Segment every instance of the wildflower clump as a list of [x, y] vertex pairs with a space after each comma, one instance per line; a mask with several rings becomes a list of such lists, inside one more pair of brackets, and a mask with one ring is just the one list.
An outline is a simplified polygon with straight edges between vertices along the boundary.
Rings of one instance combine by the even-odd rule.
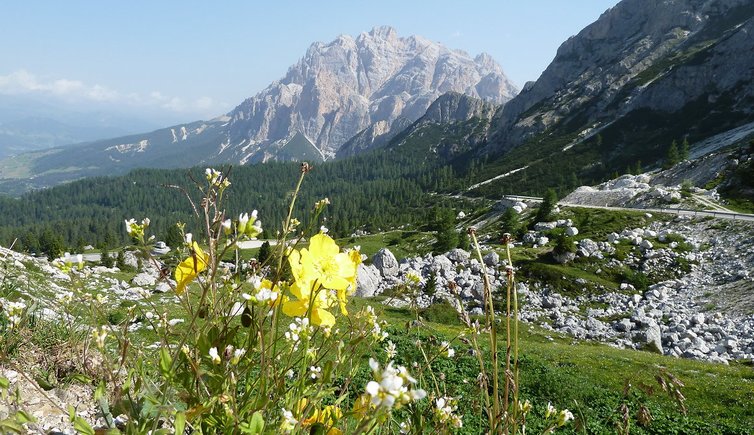
[[[328, 310], [336, 304], [345, 307], [346, 300], [346, 296], [354, 291], [352, 283], [355, 279], [357, 264], [347, 252], [341, 252], [334, 240], [324, 233], [319, 233], [311, 238], [308, 249], [294, 250], [289, 255], [289, 262], [294, 279], [290, 289], [292, 294], [297, 299], [284, 302], [283, 311], [286, 315], [293, 317], [310, 317], [313, 324], [323, 326], [332, 327], [335, 323], [335, 316]], [[345, 308], [340, 310], [346, 315]]]

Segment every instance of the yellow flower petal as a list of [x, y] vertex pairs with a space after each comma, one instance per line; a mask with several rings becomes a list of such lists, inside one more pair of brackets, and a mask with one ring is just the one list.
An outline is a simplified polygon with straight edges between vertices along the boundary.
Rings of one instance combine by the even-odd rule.
[[308, 304], [306, 300], [298, 300], [294, 301], [286, 301], [283, 305], [282, 309], [285, 314], [291, 317], [304, 317], [308, 310]]
[[335, 318], [329, 311], [316, 307], [314, 307], [312, 311], [311, 322], [316, 325], [330, 327], [334, 326], [335, 322]]
[[333, 239], [323, 233], [319, 233], [311, 238], [309, 247], [309, 251], [316, 257], [331, 257], [339, 253], [339, 248]]
[[199, 273], [206, 269], [209, 258], [208, 254], [204, 253], [197, 243], [195, 241], [192, 246], [192, 254], [181, 262], [177, 267], [174, 274], [177, 283], [176, 288], [176, 293], [179, 295], [183, 293], [188, 285], [197, 277]]

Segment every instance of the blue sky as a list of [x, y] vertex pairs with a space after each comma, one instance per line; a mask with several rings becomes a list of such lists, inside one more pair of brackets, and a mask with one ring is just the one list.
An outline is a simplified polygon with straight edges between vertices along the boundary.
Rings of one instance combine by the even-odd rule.
[[390, 25], [397, 29], [399, 36], [417, 34], [472, 54], [487, 52], [500, 63], [506, 73], [518, 86], [537, 78], [554, 56], [559, 45], [616, 4], [618, 0], [434, 1], [389, 0], [281, 1], [268, 2], [240, 1], [213, 2], [201, 1], [133, 0], [125, 2], [91, 1], [26, 1], [5, 2], [0, 9], [0, 93], [25, 94], [93, 105], [116, 105], [122, 108], [165, 114], [186, 121], [214, 116], [225, 112], [285, 74], [288, 67], [300, 58], [313, 41], [330, 41], [340, 34], [356, 35], [379, 25]]

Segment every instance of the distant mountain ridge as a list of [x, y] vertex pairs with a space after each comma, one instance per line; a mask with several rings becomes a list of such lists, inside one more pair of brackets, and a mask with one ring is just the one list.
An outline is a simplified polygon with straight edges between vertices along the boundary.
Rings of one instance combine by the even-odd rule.
[[[61, 181], [94, 175], [123, 173], [136, 167], [155, 167], [170, 168], [223, 163], [243, 164], [280, 160], [322, 160], [334, 158], [342, 145], [361, 132], [359, 151], [369, 149], [386, 131], [396, 133], [423, 115], [432, 102], [445, 92], [457, 92], [499, 104], [506, 102], [517, 93], [517, 89], [505, 76], [501, 67], [486, 53], [473, 57], [418, 36], [400, 37], [392, 27], [378, 27], [354, 37], [343, 34], [330, 43], [314, 43], [283, 78], [242, 103], [229, 113], [214, 119], [173, 126], [148, 133], [92, 142], [64, 151], [41, 153], [36, 157], [23, 156], [25, 171], [17, 170], [12, 173], [36, 177], [30, 182], [37, 186], [52, 185]], [[0, 163], [0, 178], [8, 178], [8, 172], [3, 169], [14, 164], [8, 161]]]

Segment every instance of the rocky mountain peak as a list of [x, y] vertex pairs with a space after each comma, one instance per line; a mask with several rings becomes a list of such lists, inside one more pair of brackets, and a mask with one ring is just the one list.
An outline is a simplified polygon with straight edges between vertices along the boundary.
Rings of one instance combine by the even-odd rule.
[[412, 122], [422, 116], [433, 101], [445, 92], [458, 92], [500, 105], [514, 96], [518, 89], [505, 77], [501, 67], [486, 53], [473, 57], [418, 36], [400, 37], [394, 27], [382, 26], [356, 36], [342, 35], [331, 42], [312, 44], [304, 57], [291, 67], [285, 77], [240, 105], [230, 113], [229, 144], [223, 151], [233, 160], [239, 160], [243, 163], [277, 158], [277, 150], [286, 145], [294, 135], [300, 134], [325, 157], [334, 156], [338, 149], [353, 136], [374, 124], [379, 124], [382, 131], [387, 131], [395, 120], [402, 119]]

